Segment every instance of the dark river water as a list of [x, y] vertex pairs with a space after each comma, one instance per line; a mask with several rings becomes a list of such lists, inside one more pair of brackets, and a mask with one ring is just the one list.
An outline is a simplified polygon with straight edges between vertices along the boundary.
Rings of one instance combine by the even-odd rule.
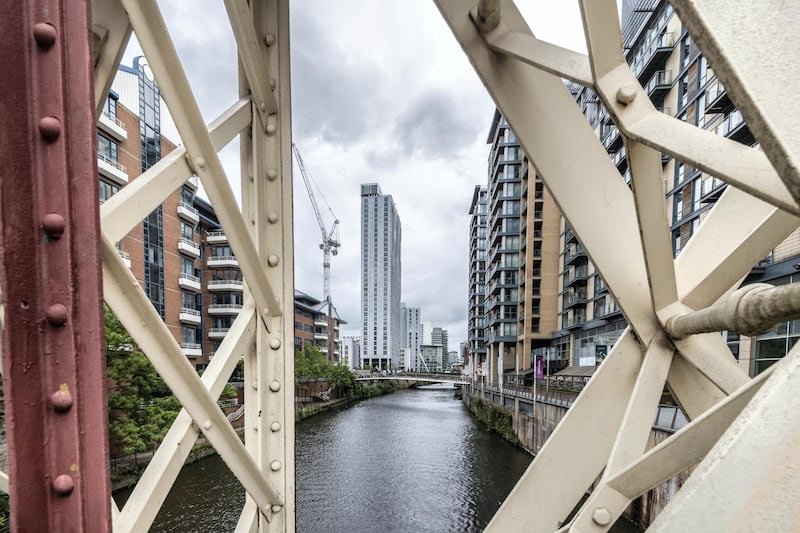
[[[304, 533], [465, 532], [482, 530], [531, 461], [529, 454], [481, 428], [460, 401], [455, 399], [453, 389], [417, 389], [401, 391], [308, 419], [296, 425], [297, 532]], [[184, 467], [151, 531], [178, 532], [225, 532], [234, 530], [244, 499], [242, 487], [217, 456]], [[116, 495], [118, 500], [126, 499], [126, 493]]]

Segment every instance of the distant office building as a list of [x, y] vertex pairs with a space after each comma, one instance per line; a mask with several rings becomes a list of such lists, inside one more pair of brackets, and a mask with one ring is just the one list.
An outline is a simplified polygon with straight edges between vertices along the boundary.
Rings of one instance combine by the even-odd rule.
[[423, 345], [420, 346], [421, 356], [421, 371], [426, 372], [440, 372], [445, 369], [443, 364], [444, 356], [444, 352], [442, 346], [436, 345]]
[[407, 351], [402, 367], [406, 369], [417, 369], [418, 359], [420, 355], [420, 348], [422, 334], [421, 330], [420, 313], [420, 309], [413, 307], [407, 307], [405, 303], [401, 303], [402, 320], [401, 325], [401, 334], [402, 344], [401, 349], [406, 349]]
[[341, 352], [340, 363], [347, 366], [352, 370], [356, 370], [360, 368], [360, 362], [361, 358], [360, 351], [360, 337], [356, 336], [342, 336], [340, 342], [340, 350]]
[[391, 195], [383, 195], [377, 183], [361, 184], [361, 253], [362, 365], [384, 369], [400, 368], [401, 328], [400, 294], [401, 290], [401, 222]]
[[448, 353], [448, 348], [449, 342], [448, 333], [446, 329], [437, 326], [432, 328], [431, 333], [431, 344], [434, 345], [442, 346], [445, 353]]

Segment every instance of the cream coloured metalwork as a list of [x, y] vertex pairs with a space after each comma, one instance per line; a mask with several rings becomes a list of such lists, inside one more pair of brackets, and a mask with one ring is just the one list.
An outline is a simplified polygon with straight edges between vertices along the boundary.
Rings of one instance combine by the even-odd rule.
[[[734, 289], [757, 261], [799, 225], [797, 112], [785, 107], [800, 84], [797, 60], [761, 76], [763, 57], [782, 57], [799, 42], [788, 21], [800, 18], [799, 6], [790, 6], [789, 13], [770, 5], [732, 7], [717, 0], [675, 0], [674, 6], [711, 62], [764, 149], [763, 153], [657, 112], [625, 61], [615, 0], [580, 0], [588, 58], [535, 39], [512, 0], [482, 0], [471, 5], [457, 0], [435, 0], [440, 11], [622, 309], [630, 325], [492, 521], [487, 531], [608, 531], [633, 498], [699, 461], [698, 470], [653, 527], [660, 531], [696, 530], [700, 514], [707, 528], [731, 526], [745, 513], [747, 530], [789, 530], [798, 527], [788, 502], [800, 499], [800, 482], [780, 472], [797, 461], [798, 410], [792, 388], [799, 378], [800, 347], [765, 375], [751, 381], [735, 362], [720, 336], [697, 324], [707, 308]], [[679, 257], [673, 261], [658, 150], [703, 170], [730, 185]], [[627, 188], [561, 79], [567, 79], [594, 88], [625, 139], [632, 177], [631, 189]], [[662, 444], [643, 454], [658, 399], [666, 383], [693, 422]], [[748, 512], [746, 497], [765, 502], [771, 512]], [[758, 25], [755, 41], [738, 33], [741, 24]], [[715, 324], [732, 322], [731, 304], [715, 315]], [[568, 523], [567, 518], [595, 480], [593, 493]], [[745, 458], [756, 457], [757, 468], [740, 468]]]
[[[293, 274], [290, 132], [288, 1], [266, 0], [259, 2], [225, 1], [238, 46], [241, 69], [240, 95], [231, 95], [233, 105], [206, 128], [155, 0], [96, 0], [94, 6], [96, 101], [102, 104], [132, 30], [136, 34], [184, 143], [103, 205], [101, 219], [104, 238], [104, 297], [184, 406], [123, 509], [113, 509], [115, 531], [141, 531], [149, 528], [200, 432], [208, 439], [247, 491], [247, 500], [238, 525], [238, 531], [294, 531], [294, 486]], [[201, 380], [127, 268], [112, 245], [194, 174], [198, 175], [219, 217], [246, 280], [246, 302]], [[242, 354], [247, 378], [245, 441], [243, 445], [215, 402]], [[240, 211], [216, 152], [240, 134], [243, 204]]]

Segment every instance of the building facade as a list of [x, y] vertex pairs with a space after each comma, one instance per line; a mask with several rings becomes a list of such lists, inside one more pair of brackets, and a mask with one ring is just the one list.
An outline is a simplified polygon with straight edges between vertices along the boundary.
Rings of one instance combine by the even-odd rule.
[[486, 187], [477, 185], [474, 189], [469, 211], [469, 260], [467, 346], [467, 351], [465, 361], [465, 371], [474, 381], [482, 377], [487, 367], [485, 338], [486, 316], [485, 302], [486, 286], [486, 254], [488, 199], [488, 191]]
[[351, 370], [355, 370], [359, 369], [360, 362], [361, 358], [360, 353], [360, 337], [356, 336], [343, 336], [340, 341], [341, 359], [341, 364], [348, 366]]
[[408, 370], [413, 369], [418, 371], [420, 352], [420, 346], [422, 338], [421, 323], [420, 319], [421, 315], [419, 308], [406, 306], [406, 304], [401, 302], [401, 311], [402, 315], [401, 330], [401, 335], [402, 343], [401, 350], [405, 349], [402, 368]]
[[400, 368], [401, 326], [400, 296], [401, 290], [401, 240], [402, 236], [400, 219], [391, 195], [383, 195], [378, 184], [361, 184], [361, 276], [362, 344], [361, 349], [362, 367], [390, 370]]
[[341, 324], [347, 324], [339, 316], [335, 307], [329, 299], [320, 300], [296, 289], [294, 299], [295, 327], [295, 351], [302, 351], [305, 346], [311, 346], [319, 350], [329, 362], [336, 364], [342, 363], [339, 333]]

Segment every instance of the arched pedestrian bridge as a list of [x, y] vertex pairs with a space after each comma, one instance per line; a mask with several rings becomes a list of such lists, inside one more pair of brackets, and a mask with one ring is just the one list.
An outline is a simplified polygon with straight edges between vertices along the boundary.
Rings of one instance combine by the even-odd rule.
[[405, 373], [381, 374], [376, 373], [368, 376], [358, 376], [355, 381], [369, 381], [386, 380], [403, 381], [420, 382], [428, 384], [441, 383], [451, 383], [455, 385], [467, 385], [471, 383], [469, 379], [458, 374], [440, 373]]

